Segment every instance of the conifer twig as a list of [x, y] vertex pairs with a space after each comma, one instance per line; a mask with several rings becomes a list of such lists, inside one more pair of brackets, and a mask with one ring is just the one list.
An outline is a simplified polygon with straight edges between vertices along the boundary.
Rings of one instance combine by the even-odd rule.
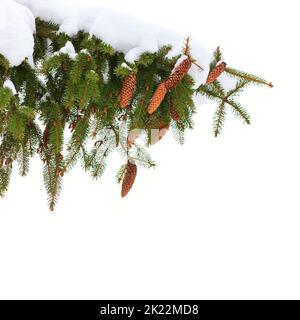
[[184, 55], [186, 55], [194, 65], [198, 67], [202, 72], [204, 69], [204, 68], [196, 62], [198, 61], [194, 59], [191, 54], [191, 45], [190, 47], [191, 39], [189, 35], [185, 40], [185, 44], [183, 50]]
[[215, 137], [219, 137], [218, 136], [221, 132], [223, 127], [226, 115], [225, 104], [225, 102], [224, 99], [218, 107], [215, 114], [214, 121], [214, 133]]
[[226, 67], [225, 72], [231, 76], [241, 78], [249, 82], [256, 84], [268, 86], [268, 87], [273, 88], [273, 84], [262, 78], [242, 71], [237, 70], [232, 68]]

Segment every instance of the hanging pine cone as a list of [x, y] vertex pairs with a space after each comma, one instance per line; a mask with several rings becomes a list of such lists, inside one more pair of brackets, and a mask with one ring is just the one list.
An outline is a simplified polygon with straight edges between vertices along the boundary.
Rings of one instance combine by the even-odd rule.
[[122, 87], [119, 95], [119, 99], [121, 107], [122, 108], [126, 108], [130, 103], [132, 99], [134, 92], [136, 88], [136, 84], [137, 80], [136, 78], [136, 74], [132, 73], [133, 74], [128, 75], [123, 81]]
[[127, 165], [125, 176], [122, 185], [122, 190], [121, 195], [123, 198], [127, 196], [127, 195], [131, 189], [135, 181], [137, 174], [137, 166], [136, 164], [129, 161]]
[[166, 82], [166, 86], [167, 90], [169, 90], [177, 86], [179, 83], [189, 71], [192, 65], [192, 62], [190, 58], [187, 58], [178, 65], [174, 70], [169, 78]]
[[165, 83], [161, 83], [157, 88], [154, 94], [148, 107], [148, 112], [149, 114], [153, 114], [159, 107], [164, 99], [167, 93], [167, 91]]
[[50, 129], [49, 125], [46, 125], [43, 135], [43, 142], [44, 146], [48, 146], [50, 138]]
[[177, 122], [180, 120], [180, 116], [176, 110], [174, 106], [173, 102], [171, 102], [169, 107], [170, 109], [171, 116], [174, 121]]
[[227, 64], [224, 62], [223, 62], [218, 65], [210, 72], [206, 83], [209, 84], [213, 83], [216, 79], [217, 80], [220, 75], [225, 71]]

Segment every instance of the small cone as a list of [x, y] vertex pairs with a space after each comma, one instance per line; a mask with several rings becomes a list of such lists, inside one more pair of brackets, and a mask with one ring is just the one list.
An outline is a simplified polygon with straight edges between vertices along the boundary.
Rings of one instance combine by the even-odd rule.
[[148, 112], [149, 114], [153, 114], [159, 107], [164, 99], [167, 93], [167, 91], [165, 83], [161, 83], [157, 88], [154, 94], [148, 107]]
[[170, 105], [170, 111], [172, 119], [176, 122], [178, 122], [180, 119], [180, 117], [178, 113], [175, 109], [173, 102], [171, 102]]
[[43, 142], [44, 146], [48, 146], [50, 138], [50, 128], [48, 124], [45, 128], [43, 135]]
[[189, 71], [192, 65], [192, 62], [190, 58], [187, 58], [178, 65], [172, 73], [168, 80], [166, 82], [166, 86], [167, 90], [169, 90], [177, 86], [179, 83]]
[[124, 179], [122, 185], [122, 190], [121, 195], [123, 198], [127, 196], [127, 195], [131, 189], [135, 181], [137, 174], [137, 168], [136, 164], [129, 161], [127, 165], [127, 167]]
[[211, 71], [209, 75], [206, 83], [209, 84], [213, 83], [216, 79], [217, 80], [220, 75], [225, 71], [227, 64], [224, 62], [223, 62], [218, 65]]
[[136, 78], [136, 74], [132, 73], [126, 77], [125, 78], [123, 82], [121, 90], [119, 95], [119, 99], [121, 107], [122, 108], [126, 108], [130, 103], [132, 99], [134, 92], [136, 88], [136, 84], [137, 80]]

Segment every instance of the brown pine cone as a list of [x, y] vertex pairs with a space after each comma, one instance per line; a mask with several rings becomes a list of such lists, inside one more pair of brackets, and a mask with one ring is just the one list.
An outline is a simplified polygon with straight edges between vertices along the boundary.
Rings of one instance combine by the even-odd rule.
[[48, 146], [50, 138], [50, 129], [49, 125], [46, 125], [43, 135], [43, 142], [44, 146]]
[[164, 99], [167, 93], [167, 91], [165, 83], [161, 83], [157, 88], [154, 94], [148, 107], [148, 112], [149, 114], [153, 114], [159, 107]]
[[213, 69], [209, 74], [206, 84], [210, 84], [214, 82], [225, 70], [227, 65], [225, 62], [222, 62]]
[[127, 165], [125, 176], [122, 184], [122, 188], [121, 195], [123, 198], [127, 196], [127, 195], [131, 189], [135, 181], [137, 174], [137, 166], [136, 164], [129, 161]]
[[166, 86], [167, 90], [169, 90], [177, 86], [179, 83], [189, 71], [192, 65], [192, 62], [190, 58], [187, 58], [178, 65], [172, 73], [168, 80], [166, 82]]
[[173, 102], [171, 102], [169, 107], [170, 109], [171, 116], [174, 121], [177, 122], [180, 120], [180, 116], [176, 110], [174, 106]]
[[134, 92], [136, 88], [136, 84], [137, 80], [136, 78], [136, 74], [132, 73], [133, 74], [128, 75], [123, 81], [122, 87], [119, 95], [119, 99], [121, 107], [122, 108], [126, 108], [130, 103], [132, 99]]

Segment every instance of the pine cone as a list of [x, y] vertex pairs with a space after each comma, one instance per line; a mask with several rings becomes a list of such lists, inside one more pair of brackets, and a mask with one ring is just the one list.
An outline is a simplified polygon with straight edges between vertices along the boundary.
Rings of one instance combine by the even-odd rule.
[[127, 196], [127, 195], [131, 189], [135, 181], [137, 174], [137, 166], [136, 164], [129, 161], [127, 165], [127, 167], [124, 179], [122, 185], [122, 190], [121, 195], [123, 198]]
[[169, 107], [170, 109], [171, 116], [174, 121], [177, 122], [180, 120], [180, 116], [176, 110], [174, 106], [173, 102], [171, 102]]
[[206, 83], [209, 84], [213, 83], [225, 70], [227, 65], [225, 62], [223, 62], [218, 65], [210, 72]]
[[50, 138], [50, 129], [49, 125], [46, 125], [43, 135], [43, 142], [44, 146], [48, 146]]
[[166, 82], [166, 86], [167, 90], [169, 90], [177, 86], [179, 83], [189, 71], [192, 65], [192, 61], [188, 58], [187, 58], [178, 65], [172, 73], [168, 80]]
[[148, 107], [148, 112], [149, 114], [153, 114], [159, 107], [164, 99], [167, 93], [167, 91], [165, 83], [161, 83], [157, 88]]
[[132, 99], [134, 92], [136, 88], [136, 84], [137, 80], [136, 78], [136, 74], [132, 73], [133, 74], [128, 75], [123, 81], [122, 87], [119, 95], [119, 99], [121, 107], [121, 108], [125, 108], [128, 106]]

